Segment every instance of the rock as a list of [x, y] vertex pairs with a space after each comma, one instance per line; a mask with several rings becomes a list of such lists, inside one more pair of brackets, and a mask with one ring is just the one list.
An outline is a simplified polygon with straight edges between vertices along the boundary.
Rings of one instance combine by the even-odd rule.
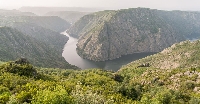
[[190, 71], [187, 71], [183, 74], [187, 76], [191, 75]]
[[137, 65], [137, 69], [139, 67], [150, 67], [150, 64], [148, 63], [144, 63], [138, 66]]
[[198, 92], [200, 92], [200, 87], [195, 87], [193, 91]]
[[[120, 57], [123, 55], [145, 52], [159, 52], [175, 43], [185, 40], [187, 36], [191, 38], [191, 34], [194, 30], [196, 34], [200, 34], [199, 27], [200, 29], [200, 22], [194, 22], [195, 21], [200, 20], [200, 13], [185, 12], [181, 12], [173, 11], [169, 12], [167, 11], [153, 10], [146, 8], [132, 8], [134, 9], [129, 9], [114, 11], [103, 11], [87, 15], [83, 17], [73, 25], [70, 28], [67, 32], [70, 35], [74, 37], [78, 37], [79, 39], [77, 46], [77, 53], [83, 58], [95, 61], [102, 61], [115, 59]], [[193, 29], [194, 23], [195, 23], [196, 30]], [[194, 17], [189, 16], [192, 14], [195, 14]], [[185, 28], [180, 28], [180, 25]], [[185, 16], [186, 15], [189, 17], [185, 18]], [[183, 22], [176, 22], [181, 21]], [[190, 36], [187, 35], [190, 34]]]

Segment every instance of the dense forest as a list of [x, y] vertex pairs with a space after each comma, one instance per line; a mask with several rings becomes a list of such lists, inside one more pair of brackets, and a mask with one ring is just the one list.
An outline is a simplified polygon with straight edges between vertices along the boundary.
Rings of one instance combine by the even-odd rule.
[[[98, 69], [76, 70], [68, 69], [40, 68], [32, 66], [28, 60], [24, 59], [20, 59], [15, 61], [5, 62], [1, 62], [0, 69], [0, 93], [0, 103], [5, 104], [19, 104], [24, 103], [41, 104], [39, 103], [48, 104], [127, 104], [164, 104], [175, 103], [182, 104], [186, 103], [193, 104], [200, 104], [200, 68], [197, 66], [193, 68], [193, 64], [199, 59], [192, 59], [197, 56], [188, 57], [185, 61], [189, 61], [191, 59], [196, 61], [191, 61], [190, 63], [192, 66], [171, 68], [167, 69], [161, 69], [157, 68], [153, 65], [145, 63], [145, 66], [142, 62], [153, 62], [157, 58], [157, 61], [163, 57], [156, 57], [164, 53], [162, 52], [155, 55], [147, 57], [143, 59], [135, 61], [129, 64], [122, 67], [118, 72], [114, 72], [105, 70]], [[200, 46], [199, 41], [193, 42], [185, 42], [174, 45], [172, 50], [169, 48], [163, 51], [171, 50], [171, 53], [182, 53], [183, 51], [179, 49], [180, 47], [184, 50], [191, 46], [191, 50], [196, 48]]]

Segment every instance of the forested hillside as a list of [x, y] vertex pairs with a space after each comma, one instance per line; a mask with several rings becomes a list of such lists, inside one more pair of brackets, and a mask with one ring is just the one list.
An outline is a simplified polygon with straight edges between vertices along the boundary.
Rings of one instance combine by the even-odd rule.
[[[121, 68], [118, 72], [114, 72], [98, 69], [76, 70], [55, 69], [49, 68], [38, 68], [31, 65], [28, 60], [22, 59], [10, 62], [1, 63], [0, 68], [0, 87], [1, 91], [0, 98], [0, 103], [5, 104], [9, 103], [14, 104], [28, 103], [35, 104], [43, 103], [48, 104], [116, 104], [186, 104], [200, 104], [200, 96], [199, 92], [200, 84], [200, 71], [199, 67], [193, 68], [192, 64], [199, 60], [196, 58], [191, 62], [187, 64], [191, 64], [190, 68], [185, 67], [179, 68], [162, 69], [156, 68], [149, 63], [143, 64], [148, 57], [137, 61], [135, 61]], [[186, 42], [178, 44], [174, 51], [172, 48], [171, 53], [173, 54], [177, 52], [180, 52], [185, 49], [189, 46], [191, 47], [190, 50], [184, 51], [184, 53], [196, 48], [196, 45], [200, 47], [199, 41], [197, 41], [192, 43]], [[151, 56], [152, 58], [147, 61], [149, 62], [154, 62], [154, 59], [159, 58], [158, 56], [163, 53], [161, 53]], [[188, 59], [183, 60], [187, 61], [193, 58], [192, 57], [188, 57]], [[166, 56], [165, 58], [167, 61], [168, 59]]]
[[59, 33], [64, 31], [70, 27], [70, 24], [66, 21], [56, 16], [6, 16], [8, 17], [4, 16], [0, 16], [0, 25], [3, 26], [11, 26], [18, 23], [21, 23], [34, 24], [44, 28], [52, 30], [56, 32], [60, 32]]
[[[140, 102], [149, 104], [150, 102], [152, 103], [156, 103], [160, 104], [163, 103], [167, 104], [172, 103], [179, 103], [184, 104], [182, 103], [196, 104], [200, 103], [200, 93], [199, 95], [200, 89], [199, 91], [200, 85], [200, 78], [199, 53], [200, 41], [198, 40], [193, 42], [189, 41], [185, 41], [180, 43], [177, 43], [157, 54], [153, 55], [147, 57], [133, 62], [129, 64], [122, 67], [117, 73], [117, 74], [121, 75], [124, 79], [123, 83], [127, 86], [137, 88], [136, 86], [140, 86], [142, 89], [142, 96], [140, 96]], [[126, 84], [129, 83], [129, 85]]]
[[5, 26], [14, 28], [18, 30], [24, 34], [28, 35], [40, 41], [44, 42], [48, 45], [55, 48], [55, 49], [59, 51], [60, 55], [62, 55], [62, 51], [64, 46], [67, 42], [69, 38], [59, 33], [65, 31], [68, 27], [69, 29], [70, 24], [64, 20], [58, 17], [52, 16], [43, 16], [45, 17], [37, 16], [0, 16], [0, 26]]
[[49, 45], [49, 46], [53, 47], [57, 50], [58, 50], [60, 54], [62, 53], [64, 45], [67, 43], [68, 39], [68, 37], [61, 34], [57, 32], [45, 28], [32, 23], [25, 23], [21, 22], [23, 23], [16, 23], [11, 26], [12, 27], [27, 35], [29, 35], [29, 36], [34, 38], [40, 41], [42, 41]]
[[32, 37], [25, 35], [17, 30], [9, 27], [0, 27], [0, 57], [1, 61], [5, 61], [16, 60], [17, 58], [24, 57], [28, 59], [33, 65], [43, 67], [50, 67], [55, 68], [53, 67], [62, 68], [76, 68], [65, 61], [63, 57], [61, 55], [61, 51], [59, 50], [55, 50], [58, 48], [55, 48], [49, 45], [42, 41], [40, 41]]
[[178, 43], [175, 44], [170, 47], [169, 47], [165, 49], [159, 53], [151, 56], [149, 56], [143, 59], [138, 60], [134, 62], [133, 63], [138, 65], [144, 63], [148, 63], [152, 66], [151, 67], [162, 69], [166, 69], [183, 68], [196, 68], [200, 67], [200, 63], [199, 65], [200, 59], [199, 60], [200, 54], [200, 41], [198, 40], [196, 41], [185, 41]]
[[2, 57], [0, 59], [4, 61], [14, 60], [21, 57], [25, 57], [28, 58], [33, 65], [43, 67], [47, 67], [68, 68], [76, 68], [74, 69], [78, 68], [72, 65], [71, 65], [67, 62], [66, 62], [62, 56], [63, 46], [67, 43], [68, 39], [68, 37], [61, 34], [59, 33], [65, 31], [68, 27], [69, 29], [70, 24], [64, 20], [58, 17], [54, 16], [48, 16], [40, 17], [42, 16], [29, 15], [30, 13], [16, 11], [14, 10], [1, 10], [0, 13], [0, 22], [1, 32], [0, 36], [2, 37], [0, 42], [3, 43], [0, 45], [1, 51], [1, 55]]

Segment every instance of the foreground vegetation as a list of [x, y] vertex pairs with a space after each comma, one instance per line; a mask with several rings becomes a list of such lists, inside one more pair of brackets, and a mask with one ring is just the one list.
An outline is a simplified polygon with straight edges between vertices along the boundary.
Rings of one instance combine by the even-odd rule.
[[97, 69], [77, 70], [70, 70], [47, 68], [38, 68], [31, 65], [26, 59], [22, 59], [15, 61], [11, 62], [1, 63], [0, 68], [0, 104], [25, 104], [29, 103], [36, 104], [98, 104], [121, 104], [125, 103], [130, 104], [134, 103], [151, 104], [185, 103], [196, 104], [200, 103], [200, 68], [182, 69], [173, 69], [163, 70], [157, 69], [150, 67], [130, 67], [128, 66], [123, 68], [119, 71], [115, 73], [114, 72]]
[[[31, 64], [24, 58], [14, 61], [8, 62], [0, 62], [0, 104], [28, 104], [26, 103], [35, 104], [200, 104], [200, 68], [198, 63], [199, 59], [199, 54], [198, 50], [200, 45], [198, 41], [193, 42], [185, 41], [166, 49], [160, 53], [133, 62], [123, 67], [117, 72], [108, 71], [99, 69], [76, 70], [68, 69], [46, 68], [41, 68], [35, 67]], [[167, 67], [159, 67], [164, 61], [173, 66], [172, 62], [173, 63], [177, 63], [176, 67], [168, 67], [164, 64]], [[173, 58], [170, 56], [175, 56], [179, 58]], [[169, 60], [171, 57], [171, 61]]]
[[72, 70], [52, 69], [36, 68], [27, 62], [19, 63], [17, 61], [13, 62], [8, 62], [0, 66], [1, 73], [0, 74], [0, 84], [1, 82], [0, 91], [0, 103], [16, 104], [27, 103], [40, 104], [38, 103], [51, 104], [64, 104], [69, 103], [67, 104], [77, 103], [75, 104], [84, 103], [101, 103], [105, 102], [109, 103], [118, 102], [128, 102], [129, 100], [118, 91], [119, 82], [115, 80], [113, 73], [107, 71], [94, 69], [82, 70]]

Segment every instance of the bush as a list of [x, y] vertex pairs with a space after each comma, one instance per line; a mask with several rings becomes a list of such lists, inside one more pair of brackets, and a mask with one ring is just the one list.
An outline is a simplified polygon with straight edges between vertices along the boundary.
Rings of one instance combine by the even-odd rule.
[[0, 104], [6, 104], [7, 101], [9, 101], [10, 93], [8, 88], [1, 86], [0, 87]]
[[0, 70], [3, 72], [7, 72], [17, 74], [21, 76], [24, 75], [22, 76], [35, 77], [37, 76], [37, 71], [36, 70], [31, 64], [23, 62], [24, 63], [21, 63], [17, 61], [13, 62], [9, 62], [4, 64], [0, 66]]
[[72, 103], [72, 99], [68, 94], [65, 89], [61, 86], [57, 86], [53, 89], [47, 89], [38, 91], [36, 95], [34, 97], [33, 95], [33, 100], [30, 102], [33, 104], [70, 104]]

